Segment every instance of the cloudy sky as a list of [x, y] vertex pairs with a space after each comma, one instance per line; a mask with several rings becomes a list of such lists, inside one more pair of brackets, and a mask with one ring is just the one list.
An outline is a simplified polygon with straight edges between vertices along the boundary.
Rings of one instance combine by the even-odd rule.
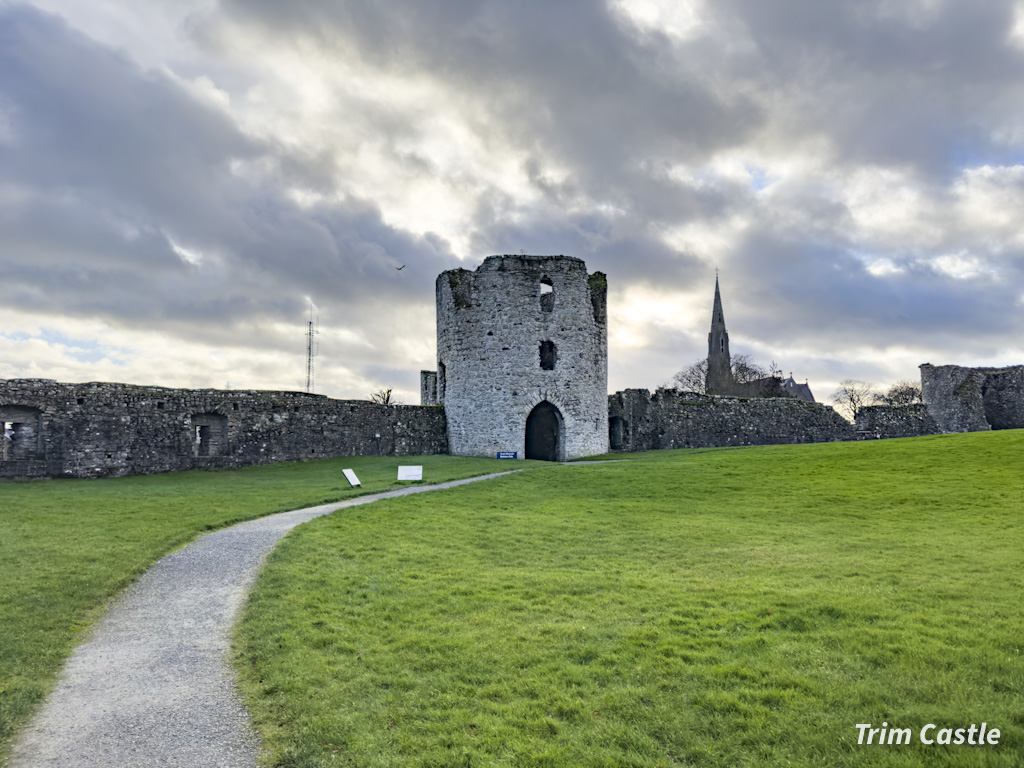
[[438, 273], [500, 253], [568, 254], [609, 275], [609, 388], [656, 387], [705, 354], [715, 275], [719, 268], [732, 349], [809, 381], [822, 400], [847, 376], [881, 384], [916, 378], [918, 363], [992, 365], [1024, 363], [1024, 2], [1020, 0], [423, 0], [51, 0], [0, 2], [0, 378], [39, 377], [68, 381], [108, 380], [169, 386], [302, 389], [305, 370], [304, 322], [311, 301], [320, 319], [317, 392], [356, 399], [391, 386], [405, 403], [418, 403], [418, 370], [435, 366], [434, 280]]

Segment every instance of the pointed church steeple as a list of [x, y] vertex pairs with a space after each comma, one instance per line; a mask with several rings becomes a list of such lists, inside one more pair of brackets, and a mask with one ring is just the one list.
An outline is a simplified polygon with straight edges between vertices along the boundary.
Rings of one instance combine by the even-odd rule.
[[709, 394], [729, 394], [732, 388], [733, 382], [728, 334], [725, 324], [718, 276], [716, 271], [716, 281], [707, 361], [706, 390]]
[[716, 273], [716, 279], [714, 299], [712, 318], [712, 329], [717, 325], [715, 324], [720, 324], [723, 330], [725, 329], [724, 316], [720, 292], [719, 279], [717, 272]]

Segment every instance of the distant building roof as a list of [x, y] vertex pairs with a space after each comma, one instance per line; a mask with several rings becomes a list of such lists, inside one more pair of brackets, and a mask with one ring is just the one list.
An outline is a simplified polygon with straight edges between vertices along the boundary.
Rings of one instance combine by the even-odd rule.
[[781, 387], [793, 397], [812, 403], [816, 401], [807, 383], [798, 383], [791, 376], [781, 381]]

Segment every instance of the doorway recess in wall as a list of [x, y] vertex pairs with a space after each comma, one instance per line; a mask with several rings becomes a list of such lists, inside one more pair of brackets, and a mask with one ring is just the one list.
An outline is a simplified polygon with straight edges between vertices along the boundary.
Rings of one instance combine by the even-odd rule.
[[42, 411], [36, 408], [17, 406], [0, 406], [0, 456], [0, 460], [34, 459], [43, 457]]
[[216, 413], [195, 414], [191, 417], [193, 448], [193, 455], [197, 457], [210, 457], [227, 454], [227, 417]]
[[561, 449], [563, 434], [563, 418], [557, 407], [547, 401], [543, 401], [532, 410], [527, 419], [525, 440], [526, 458], [550, 461], [559, 461], [562, 453]]

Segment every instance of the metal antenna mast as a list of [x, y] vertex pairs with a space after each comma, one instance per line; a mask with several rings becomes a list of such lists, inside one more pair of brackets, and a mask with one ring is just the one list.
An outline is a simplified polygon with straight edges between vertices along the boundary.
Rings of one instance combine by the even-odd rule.
[[314, 387], [314, 359], [318, 353], [318, 342], [314, 339], [319, 333], [319, 325], [318, 318], [313, 315], [313, 305], [310, 301], [309, 317], [306, 324], [306, 345], [307, 351], [306, 372], [305, 391], [312, 394]]

